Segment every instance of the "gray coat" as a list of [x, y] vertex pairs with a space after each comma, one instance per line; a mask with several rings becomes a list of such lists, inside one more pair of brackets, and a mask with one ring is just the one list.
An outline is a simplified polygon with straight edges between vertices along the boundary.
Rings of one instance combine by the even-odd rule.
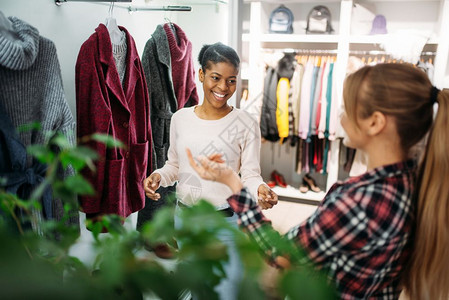
[[[167, 37], [162, 25], [158, 25], [152, 36], [147, 42], [141, 59], [146, 79], [150, 102], [150, 109], [153, 144], [153, 165], [149, 173], [158, 168], [161, 168], [166, 163], [169, 144], [169, 133], [172, 114], [177, 111], [178, 107], [177, 101], [173, 86], [173, 82], [171, 72], [171, 64], [170, 51]], [[147, 198], [145, 208], [138, 212], [137, 228], [140, 229], [144, 222], [151, 220], [156, 210], [166, 204], [167, 197], [174, 194], [175, 190], [175, 186], [164, 188], [162, 187], [157, 191], [162, 195], [158, 202]]]
[[[49, 139], [48, 132], [62, 132], [68, 139], [70, 144], [74, 145], [75, 141], [74, 136], [75, 122], [65, 97], [63, 88], [60, 68], [55, 45], [52, 41], [39, 35], [38, 30], [20, 19], [14, 17], [10, 17], [14, 30], [19, 38], [13, 41], [0, 34], [0, 100], [6, 112], [15, 128], [35, 122], [40, 122], [41, 130], [21, 131], [18, 136], [25, 147], [34, 144], [47, 144]], [[58, 220], [62, 218], [64, 213], [62, 200], [58, 199], [53, 199], [52, 207], [53, 211], [51, 215]], [[63, 179], [73, 174], [73, 169], [69, 168], [58, 174], [59, 179]], [[71, 223], [79, 226], [78, 211], [70, 219]], [[33, 165], [32, 157], [28, 155], [26, 165], [27, 169]]]

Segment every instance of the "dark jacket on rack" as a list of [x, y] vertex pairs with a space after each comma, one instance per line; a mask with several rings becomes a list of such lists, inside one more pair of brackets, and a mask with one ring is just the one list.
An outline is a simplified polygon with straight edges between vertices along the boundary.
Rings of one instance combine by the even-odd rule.
[[[35, 161], [32, 166], [27, 167], [27, 153], [26, 148], [21, 141], [11, 121], [1, 102], [0, 104], [0, 187], [6, 192], [16, 195], [23, 200], [28, 200], [32, 192], [38, 185], [44, 181], [47, 168], [46, 166]], [[51, 189], [47, 188], [42, 197], [43, 216], [48, 220], [54, 219]], [[9, 217], [6, 218], [8, 227], [12, 228], [18, 226]], [[0, 214], [3, 213], [0, 209]]]
[[[158, 25], [151, 37], [146, 43], [142, 57], [142, 62], [146, 78], [150, 98], [151, 110], [151, 121], [153, 133], [153, 150], [154, 157], [152, 170], [162, 167], [167, 159], [167, 155], [169, 146], [169, 135], [171, 118], [173, 113], [177, 111], [178, 105], [173, 85], [171, 65], [170, 49], [166, 33], [162, 25]], [[170, 195], [175, 193], [175, 186], [168, 187], [160, 187], [157, 192], [162, 196], [157, 202], [147, 198], [145, 208], [138, 212], [137, 229], [140, 230], [143, 224], [152, 219], [155, 212], [160, 208], [166, 204], [166, 198]], [[151, 173], [149, 169], [147, 174]]]
[[[40, 35], [36, 28], [16, 17], [9, 17], [15, 39], [9, 39], [4, 35], [0, 34], [0, 102], [15, 129], [36, 122], [40, 124], [40, 130], [25, 130], [18, 133], [18, 138], [25, 148], [33, 144], [47, 145], [49, 140], [49, 133], [60, 133], [65, 135], [70, 145], [75, 145], [75, 122], [64, 94], [60, 67], [55, 44], [50, 40]], [[44, 216], [36, 211], [32, 211], [33, 216], [39, 220], [43, 217], [59, 220], [65, 216], [63, 199], [54, 197], [51, 201], [51, 210], [48, 201], [44, 206]], [[28, 171], [26, 180], [37, 184], [36, 177], [31, 173], [36, 172], [42, 175], [42, 169], [35, 164], [31, 155], [26, 155], [26, 165], [18, 164], [16, 170], [21, 172], [30, 168], [35, 169]], [[73, 175], [73, 169], [70, 167], [58, 170], [56, 179], [63, 180]], [[70, 214], [68, 221], [71, 225], [79, 226], [79, 211], [75, 208]], [[13, 155], [19, 155], [19, 151]]]
[[263, 101], [262, 108], [260, 125], [261, 129], [261, 136], [269, 141], [275, 142], [280, 139], [276, 121], [277, 97], [276, 93], [278, 81], [278, 76], [276, 71], [273, 67], [268, 67], [266, 73], [264, 84]]
[[133, 39], [126, 29], [120, 26], [120, 30], [126, 33], [127, 44], [126, 71], [123, 88], [115, 64], [112, 52], [112, 47], [108, 31], [104, 25], [100, 24], [95, 31], [81, 47], [76, 64], [77, 135], [79, 139], [97, 133], [108, 134], [125, 144], [124, 148], [107, 148], [105, 144], [91, 140], [85, 144], [98, 152], [100, 159], [95, 162], [96, 172], [84, 172], [96, 191], [95, 196], [81, 196], [80, 201], [83, 211], [90, 217], [95, 217], [100, 214], [115, 214], [125, 217], [143, 208], [145, 197], [143, 187], [143, 181], [147, 173], [147, 167], [151, 162], [151, 135], [150, 112], [148, 93], [142, 66]]
[[[169, 24], [158, 25], [151, 37], [147, 42], [145, 46], [142, 58], [142, 62], [145, 73], [150, 98], [151, 108], [151, 121], [153, 133], [154, 151], [155, 158], [153, 162], [153, 170], [159, 168], [163, 167], [167, 159], [167, 155], [169, 146], [169, 136], [171, 119], [173, 114], [179, 109], [185, 106], [190, 106], [198, 104], [198, 97], [194, 80], [194, 76], [193, 63], [191, 53], [191, 43], [179, 26], [173, 24], [177, 35], [176, 37], [172, 31]], [[147, 198], [145, 208], [138, 213], [137, 228], [140, 229], [144, 222], [151, 220], [155, 212], [161, 207], [165, 205], [167, 196], [175, 194], [175, 186], [169, 187], [160, 187], [157, 192], [162, 196], [157, 202]], [[171, 65], [174, 60], [176, 66]]]

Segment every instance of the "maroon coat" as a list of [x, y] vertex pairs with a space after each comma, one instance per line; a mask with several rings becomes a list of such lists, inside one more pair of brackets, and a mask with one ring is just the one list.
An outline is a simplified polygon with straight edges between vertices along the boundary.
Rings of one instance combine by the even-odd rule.
[[83, 174], [93, 186], [96, 191], [96, 196], [80, 196], [80, 204], [82, 209], [90, 218], [103, 214], [115, 214], [125, 217], [143, 208], [145, 201], [143, 186], [143, 181], [147, 173], [147, 166], [151, 166], [151, 126], [150, 119], [149, 98], [142, 66], [136, 48], [134, 40], [124, 27], [119, 28], [126, 33], [127, 45], [126, 72], [122, 87], [112, 53], [112, 47], [108, 31], [104, 25], [100, 24], [95, 31], [81, 47], [76, 64], [77, 137], [81, 139], [94, 133], [108, 134], [121, 141], [126, 145], [126, 149], [108, 148], [102, 143], [90, 141], [84, 144], [98, 152], [100, 159], [95, 163], [96, 172], [87, 171]]

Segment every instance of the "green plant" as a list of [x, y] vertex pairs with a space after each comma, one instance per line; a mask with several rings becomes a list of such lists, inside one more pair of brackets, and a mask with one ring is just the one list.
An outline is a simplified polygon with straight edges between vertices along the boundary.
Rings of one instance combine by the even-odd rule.
[[[40, 208], [38, 200], [46, 188], [51, 186], [54, 195], [64, 200], [66, 217], [76, 209], [76, 194], [90, 194], [95, 191], [79, 172], [86, 167], [93, 168], [97, 154], [88, 148], [81, 146], [71, 147], [64, 136], [56, 135], [47, 146], [37, 145], [29, 148], [29, 153], [48, 166], [46, 179], [36, 189], [28, 200], [22, 200], [13, 195], [0, 192], [0, 207], [16, 227], [17, 231], [8, 230], [11, 223], [7, 223], [7, 217], [0, 217], [0, 266], [0, 299], [140, 299], [151, 293], [162, 299], [176, 299], [186, 290], [191, 291], [201, 299], [218, 299], [214, 288], [225, 275], [223, 265], [228, 259], [226, 246], [217, 239], [217, 232], [228, 229], [234, 235], [244, 268], [244, 275], [240, 290], [240, 299], [267, 299], [267, 294], [259, 282], [264, 269], [264, 261], [256, 244], [240, 231], [229, 226], [222, 215], [215, 211], [214, 207], [204, 200], [191, 208], [182, 210], [179, 216], [183, 225], [175, 230], [173, 224], [174, 210], [169, 208], [162, 209], [151, 222], [147, 223], [140, 232], [123, 228], [121, 219], [114, 215], [106, 216], [97, 222], [86, 222], [94, 238], [95, 263], [91, 266], [86, 265], [77, 258], [69, 255], [69, 251], [79, 237], [78, 228], [66, 226], [66, 220], [40, 222], [44, 236], [22, 227], [20, 218], [15, 213], [17, 207], [32, 218], [31, 210]], [[269, 241], [276, 245], [278, 253], [290, 259], [292, 267], [278, 275], [275, 294], [292, 299], [330, 299], [334, 297], [333, 289], [308, 265], [302, 264], [305, 257], [295, 245], [270, 228], [264, 228]], [[184, 245], [177, 251], [178, 261], [174, 269], [168, 269], [157, 259], [141, 255], [145, 244], [167, 243], [176, 249], [175, 239]], [[75, 169], [75, 175], [63, 181], [59, 180], [57, 174], [58, 168], [71, 168]], [[96, 135], [88, 137], [116, 147], [122, 145], [108, 136]], [[109, 234], [101, 234], [103, 226], [108, 229]], [[56, 232], [59, 238], [54, 238]]]

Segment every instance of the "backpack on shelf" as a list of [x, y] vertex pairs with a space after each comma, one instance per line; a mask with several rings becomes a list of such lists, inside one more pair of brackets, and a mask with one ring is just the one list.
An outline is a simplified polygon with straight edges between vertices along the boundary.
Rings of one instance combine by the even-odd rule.
[[306, 34], [329, 34], [334, 31], [331, 24], [331, 14], [329, 9], [325, 6], [320, 5], [312, 8], [308, 15], [307, 20]]
[[271, 13], [269, 21], [269, 33], [282, 33], [289, 34], [293, 33], [293, 21], [294, 19], [292, 11], [284, 5], [280, 5], [280, 6], [273, 10]]

